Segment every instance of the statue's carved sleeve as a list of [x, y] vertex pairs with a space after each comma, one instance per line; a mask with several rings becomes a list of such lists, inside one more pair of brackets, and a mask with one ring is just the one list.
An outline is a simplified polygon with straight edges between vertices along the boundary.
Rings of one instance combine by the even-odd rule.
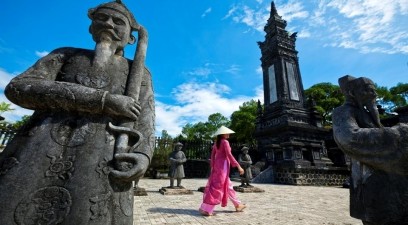
[[375, 128], [360, 128], [352, 111], [345, 108], [337, 108], [333, 113], [333, 126], [334, 138], [341, 149], [348, 155], [368, 165], [386, 170], [394, 170], [399, 166], [402, 158], [406, 157], [407, 151], [406, 141], [402, 141], [407, 138], [405, 133], [406, 127], [399, 126]]
[[30, 67], [28, 70], [14, 78], [7, 86], [5, 90], [5, 94], [12, 102], [25, 108], [34, 110], [71, 111], [76, 111], [100, 113], [103, 108], [103, 101], [106, 93], [102, 90], [86, 87], [78, 84], [58, 81], [56, 81], [57, 76], [64, 64], [77, 50], [73, 48], [61, 48], [55, 50], [46, 56], [37, 61], [34, 66]]

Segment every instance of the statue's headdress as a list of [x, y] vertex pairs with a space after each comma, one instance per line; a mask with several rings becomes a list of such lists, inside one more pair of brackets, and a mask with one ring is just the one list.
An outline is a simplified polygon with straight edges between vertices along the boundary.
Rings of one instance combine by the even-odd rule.
[[374, 84], [373, 81], [368, 78], [364, 77], [355, 78], [355, 77], [348, 75], [347, 75], [340, 78], [339, 78], [338, 82], [341, 90], [343, 94], [347, 97], [348, 96], [350, 96], [350, 91], [356, 89], [360, 88], [365, 84]]
[[109, 9], [110, 9], [118, 12], [122, 14], [128, 19], [131, 29], [131, 31], [135, 31], [139, 30], [139, 25], [133, 15], [122, 2], [121, 0], [117, 0], [115, 1], [101, 4], [94, 8], [89, 9], [88, 12], [88, 17], [93, 20], [94, 13], [99, 9], [104, 9], [102, 8]]

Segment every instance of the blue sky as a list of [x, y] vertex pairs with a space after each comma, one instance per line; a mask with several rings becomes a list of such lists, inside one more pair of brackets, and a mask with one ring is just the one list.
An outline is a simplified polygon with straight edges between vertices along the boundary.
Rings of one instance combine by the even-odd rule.
[[[136, 18], [149, 32], [149, 41], [146, 64], [152, 72], [156, 103], [156, 131], [159, 136], [163, 129], [173, 136], [179, 135], [184, 124], [206, 121], [210, 114], [219, 112], [228, 117], [244, 102], [253, 99], [263, 100], [262, 73], [260, 66], [260, 51], [256, 41], [264, 41], [263, 27], [269, 17], [270, 1], [258, 0], [123, 0]], [[336, 84], [339, 77], [348, 74], [358, 77], [365, 76], [382, 86], [392, 87], [399, 82], [408, 83], [408, 0], [276, 0], [275, 4], [279, 14], [288, 22], [287, 31], [299, 33], [296, 45], [304, 88], [308, 88], [314, 84], [322, 82], [329, 82]], [[3, 0], [0, 12], [0, 101], [10, 102], [4, 97], [4, 88], [11, 78], [28, 69], [42, 56], [56, 48], [67, 46], [92, 49], [94, 44], [88, 30], [90, 22], [86, 10], [106, 1], [86, 0], [60, 0], [56, 1], [42, 0]], [[29, 115], [33, 112], [13, 105], [15, 111], [1, 114], [9, 121], [19, 120], [22, 115]], [[135, 46], [125, 49], [125, 55], [129, 58], [133, 57]]]

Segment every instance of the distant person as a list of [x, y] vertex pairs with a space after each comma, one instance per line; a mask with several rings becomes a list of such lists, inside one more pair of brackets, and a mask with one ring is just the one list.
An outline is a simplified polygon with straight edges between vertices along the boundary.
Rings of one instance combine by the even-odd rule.
[[244, 174], [244, 170], [235, 159], [231, 153], [231, 148], [227, 139], [228, 139], [230, 134], [235, 132], [224, 126], [221, 126], [216, 132], [217, 138], [216, 143], [213, 145], [210, 162], [211, 168], [211, 173], [204, 191], [203, 198], [203, 202], [198, 211], [204, 216], [211, 216], [215, 214], [213, 212], [216, 205], [221, 204], [222, 207], [226, 207], [228, 198], [232, 201], [237, 212], [243, 211], [246, 207], [246, 205], [241, 203], [238, 199], [232, 185], [232, 183], [229, 178], [230, 170], [230, 166], [238, 168], [240, 175]]
[[177, 186], [178, 188], [182, 187], [181, 184], [182, 178], [186, 177], [185, 176], [183, 164], [187, 161], [185, 154], [181, 150], [183, 146], [183, 144], [179, 142], [175, 144], [175, 146], [173, 152], [171, 152], [169, 156], [170, 164], [170, 168], [168, 176], [170, 177], [170, 188], [174, 188], [174, 179], [177, 179]]
[[244, 170], [244, 174], [242, 175], [241, 176], [241, 187], [251, 187], [250, 182], [252, 178], [252, 174], [251, 169], [252, 161], [250, 156], [248, 153], [249, 148], [245, 146], [241, 149], [242, 153], [239, 155], [238, 160], [238, 161], [241, 166]]

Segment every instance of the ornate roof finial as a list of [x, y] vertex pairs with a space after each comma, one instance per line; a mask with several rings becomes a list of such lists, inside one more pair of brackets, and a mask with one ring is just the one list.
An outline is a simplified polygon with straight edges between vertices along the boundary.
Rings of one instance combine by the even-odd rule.
[[277, 15], [278, 14], [275, 6], [274, 1], [272, 1], [271, 4], [271, 15]]

